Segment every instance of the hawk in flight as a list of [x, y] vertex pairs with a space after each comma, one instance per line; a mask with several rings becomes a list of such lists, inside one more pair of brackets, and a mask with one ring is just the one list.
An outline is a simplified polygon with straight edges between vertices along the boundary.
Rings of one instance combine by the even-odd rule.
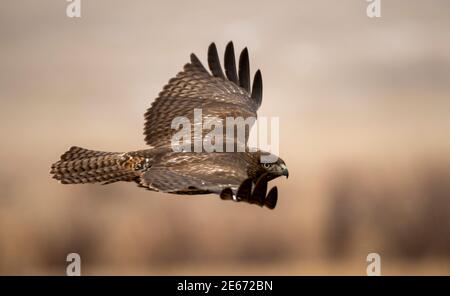
[[[262, 101], [262, 78], [259, 70], [255, 73], [252, 88], [250, 84], [250, 71], [247, 47], [240, 54], [237, 71], [233, 43], [229, 42], [226, 48], [224, 58], [224, 72], [221, 66], [216, 46], [213, 42], [208, 48], [208, 64], [210, 72], [206, 69], [195, 55], [191, 54], [189, 63], [184, 66], [183, 70], [170, 80], [145, 114], [145, 122], [144, 133], [149, 149], [129, 152], [105, 152], [90, 150], [74, 146], [62, 155], [59, 160], [51, 166], [51, 175], [64, 184], [97, 183], [108, 184], [119, 181], [135, 182], [141, 187], [154, 191], [177, 194], [217, 194], [224, 200], [242, 201], [274, 209], [277, 202], [277, 187], [273, 187], [267, 194], [268, 182], [280, 176], [289, 176], [285, 162], [279, 157], [273, 163], [263, 162], [261, 157], [269, 153], [255, 149], [248, 149], [247, 145], [242, 152], [208, 152], [203, 149], [199, 152], [175, 151], [170, 144], [175, 131], [172, 126], [172, 119], [179, 117], [193, 119], [193, 109], [202, 109], [202, 119], [213, 117], [223, 119], [229, 117], [256, 118], [256, 113]], [[245, 146], [248, 142], [249, 128], [245, 135]], [[233, 132], [233, 140], [238, 141]]]

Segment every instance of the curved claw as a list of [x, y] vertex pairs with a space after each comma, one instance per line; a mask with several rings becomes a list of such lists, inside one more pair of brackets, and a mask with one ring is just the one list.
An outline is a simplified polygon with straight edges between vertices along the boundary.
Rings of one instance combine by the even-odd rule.
[[239, 85], [243, 88], [248, 92], [250, 92], [250, 72], [249, 57], [247, 48], [244, 48], [241, 53], [239, 59]]
[[270, 209], [274, 209], [276, 206], [278, 197], [278, 191], [276, 186], [272, 188], [271, 188], [264, 202], [264, 205]]
[[258, 107], [261, 105], [262, 99], [263, 86], [262, 79], [261, 71], [259, 70], [258, 69], [254, 76], [252, 91], [251, 96], [252, 100], [255, 101]]

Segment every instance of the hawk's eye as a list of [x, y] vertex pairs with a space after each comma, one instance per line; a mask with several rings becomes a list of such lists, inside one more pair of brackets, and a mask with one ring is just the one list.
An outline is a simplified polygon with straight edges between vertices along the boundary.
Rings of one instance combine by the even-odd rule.
[[269, 169], [271, 166], [271, 164], [269, 163], [263, 163], [263, 167], [267, 169]]

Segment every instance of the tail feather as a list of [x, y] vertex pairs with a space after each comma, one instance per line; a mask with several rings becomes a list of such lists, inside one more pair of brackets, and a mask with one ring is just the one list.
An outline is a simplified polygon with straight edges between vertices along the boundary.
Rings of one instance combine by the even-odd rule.
[[59, 180], [62, 184], [96, 183], [100, 183], [107, 184], [119, 181], [133, 181], [136, 177], [135, 171], [128, 169], [120, 164], [122, 159], [123, 153], [109, 152], [105, 152], [90, 150], [74, 146], [62, 155], [60, 160], [51, 166], [51, 173], [55, 179]]

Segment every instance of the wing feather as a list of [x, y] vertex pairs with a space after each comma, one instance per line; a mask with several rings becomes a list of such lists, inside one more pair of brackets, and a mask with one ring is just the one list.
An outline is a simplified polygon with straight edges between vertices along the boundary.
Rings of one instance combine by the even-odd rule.
[[259, 70], [256, 71], [253, 82], [253, 86], [251, 96], [252, 100], [256, 103], [258, 107], [261, 105], [262, 100], [263, 88], [261, 71]]
[[[192, 125], [194, 121], [194, 109], [202, 109], [202, 117], [216, 117], [225, 121], [226, 117], [243, 118], [256, 117], [256, 112], [259, 107], [262, 89], [260, 81], [260, 74], [256, 74], [252, 94], [248, 93], [250, 89], [248, 51], [244, 50], [241, 58], [240, 75], [244, 84], [243, 88], [239, 83], [239, 79], [236, 72], [236, 68], [233, 43], [229, 42], [225, 51], [225, 67], [226, 79], [221, 67], [215, 44], [211, 44], [208, 51], [208, 65], [213, 75], [207, 71], [195, 54], [191, 54], [189, 63], [184, 66], [183, 71], [180, 72], [165, 85], [158, 97], [152, 104], [145, 114], [145, 121], [144, 132], [146, 143], [156, 148], [163, 147], [170, 147], [172, 136], [178, 131], [172, 128], [172, 121], [177, 117], [183, 117], [189, 119]], [[248, 141], [248, 134], [246, 134], [246, 144]]]
[[215, 43], [211, 43], [211, 44], [208, 49], [208, 61], [209, 67], [213, 75], [213, 76], [225, 79], [225, 76], [222, 70], [217, 50]]
[[247, 48], [244, 48], [240, 55], [239, 62], [239, 85], [243, 88], [248, 92], [250, 92], [250, 72], [249, 57]]

